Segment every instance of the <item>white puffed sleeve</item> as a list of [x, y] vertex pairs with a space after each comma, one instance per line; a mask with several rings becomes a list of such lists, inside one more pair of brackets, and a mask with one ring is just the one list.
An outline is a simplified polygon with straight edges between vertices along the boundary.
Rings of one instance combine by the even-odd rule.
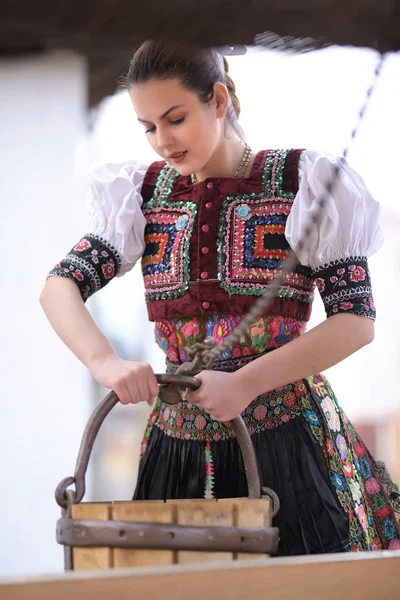
[[120, 164], [103, 164], [95, 166], [90, 172], [90, 188], [88, 197], [89, 209], [89, 220], [88, 231], [92, 234], [97, 236], [115, 248], [120, 255], [121, 263], [117, 276], [121, 276], [131, 269], [142, 255], [144, 250], [144, 232], [146, 221], [141, 209], [142, 203], [141, 189], [148, 166], [133, 161]]
[[343, 160], [341, 161], [340, 176], [331, 193], [326, 196], [326, 205], [324, 209], [321, 222], [312, 226], [312, 233], [306, 241], [304, 249], [298, 250], [299, 241], [303, 239], [303, 233], [311, 212], [316, 209], [316, 200], [326, 195], [326, 184], [332, 179], [337, 159], [327, 154], [304, 150], [299, 160], [299, 190], [293, 203], [292, 209], [287, 221], [285, 233], [286, 238], [301, 264], [315, 269], [351, 257], [368, 257], [377, 251], [383, 243], [383, 237], [380, 219], [380, 206], [369, 192], [362, 178]]
[[133, 267], [144, 251], [144, 232], [146, 221], [141, 209], [142, 203], [141, 188], [148, 168], [140, 163], [131, 162], [122, 164], [105, 164], [94, 167], [90, 175], [89, 208], [89, 222], [86, 234], [50, 272], [48, 276], [66, 277], [71, 279], [78, 287], [84, 302], [93, 294], [109, 283], [116, 276], [121, 276]]

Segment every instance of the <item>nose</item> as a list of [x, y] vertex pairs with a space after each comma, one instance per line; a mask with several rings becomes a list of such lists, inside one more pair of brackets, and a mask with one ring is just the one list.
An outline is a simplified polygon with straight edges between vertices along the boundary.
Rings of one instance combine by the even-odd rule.
[[168, 127], [164, 126], [159, 126], [157, 129], [156, 140], [157, 146], [159, 150], [166, 150], [173, 146], [173, 136], [171, 131]]

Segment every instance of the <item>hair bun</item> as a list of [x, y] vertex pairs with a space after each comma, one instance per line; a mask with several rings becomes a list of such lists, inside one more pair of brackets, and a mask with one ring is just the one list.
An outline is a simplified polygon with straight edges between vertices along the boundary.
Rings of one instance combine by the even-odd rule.
[[235, 84], [233, 80], [229, 74], [229, 64], [225, 56], [223, 56], [224, 67], [224, 71], [225, 83], [229, 93], [232, 102], [233, 108], [238, 119], [240, 115], [241, 109], [240, 102], [236, 94], [236, 88]]

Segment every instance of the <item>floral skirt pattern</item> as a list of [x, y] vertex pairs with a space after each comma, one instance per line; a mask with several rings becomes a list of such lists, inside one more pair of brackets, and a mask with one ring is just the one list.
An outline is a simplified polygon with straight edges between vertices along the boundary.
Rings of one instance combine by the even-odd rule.
[[[259, 396], [253, 401], [242, 415], [251, 436], [258, 461], [262, 485], [272, 488], [280, 497], [281, 508], [273, 523], [280, 529], [280, 555], [285, 555], [400, 548], [400, 490], [391, 480], [383, 464], [376, 462], [339, 406], [330, 386], [324, 376], [316, 375]], [[233, 432], [229, 425], [215, 421], [207, 413], [187, 402], [183, 396], [180, 405], [172, 407], [157, 401], [151, 414], [142, 444], [142, 453], [135, 499], [200, 498], [247, 496], [247, 488], [241, 454]], [[236, 369], [238, 365], [223, 365], [228, 370]]]

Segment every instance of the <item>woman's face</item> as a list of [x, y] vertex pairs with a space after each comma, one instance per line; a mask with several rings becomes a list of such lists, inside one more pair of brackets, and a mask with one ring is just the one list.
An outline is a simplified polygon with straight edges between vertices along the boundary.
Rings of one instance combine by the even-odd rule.
[[182, 175], [188, 175], [202, 170], [210, 160], [219, 144], [223, 131], [223, 119], [226, 113], [229, 97], [225, 87], [217, 82], [214, 87], [214, 95], [208, 104], [201, 101], [197, 94], [184, 88], [178, 78], [164, 80], [152, 79], [145, 83], [132, 85], [130, 89], [130, 96], [139, 121], [143, 124], [149, 142], [158, 155], [167, 161]]

